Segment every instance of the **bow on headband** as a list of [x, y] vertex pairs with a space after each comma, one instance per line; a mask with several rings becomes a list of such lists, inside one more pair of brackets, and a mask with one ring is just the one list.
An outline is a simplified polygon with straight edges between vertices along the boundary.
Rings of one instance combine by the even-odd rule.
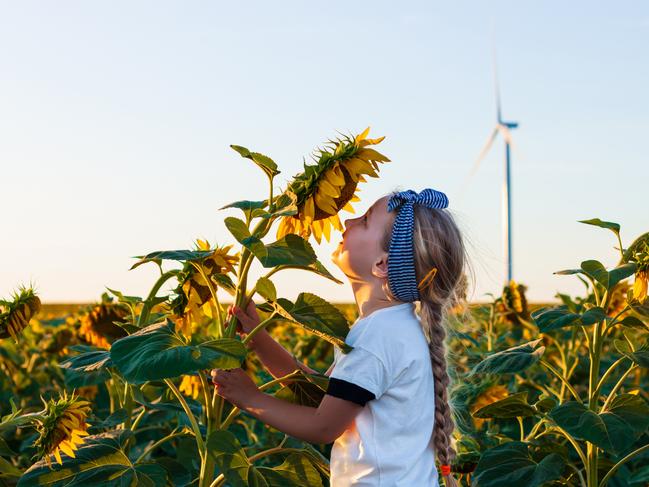
[[[388, 280], [391, 291], [399, 300], [406, 302], [412, 302], [420, 299], [419, 290], [415, 273], [413, 236], [414, 220], [414, 213], [413, 206], [416, 204], [436, 209], [442, 209], [448, 207], [448, 198], [444, 193], [427, 187], [419, 193], [412, 190], [403, 191], [393, 194], [388, 202], [387, 211], [398, 210], [393, 226], [388, 259]], [[430, 283], [437, 270], [433, 268], [422, 281], [421, 290]]]

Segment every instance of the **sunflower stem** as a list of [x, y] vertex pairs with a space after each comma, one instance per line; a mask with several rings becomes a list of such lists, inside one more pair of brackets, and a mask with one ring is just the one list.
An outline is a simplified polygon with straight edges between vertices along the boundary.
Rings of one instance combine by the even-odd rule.
[[197, 445], [202, 462], [204, 462], [206, 451], [204, 442], [198, 424], [194, 415], [188, 405], [185, 399], [179, 391], [174, 383], [169, 379], [164, 379], [165, 382], [179, 401], [183, 409], [187, 415], [195, 435]]
[[225, 332], [222, 319], [221, 312], [221, 307], [217, 295], [217, 293], [211, 281], [206, 274], [200, 265], [192, 261], [192, 264], [203, 278], [207, 284], [208, 288], [217, 308], [217, 312], [218, 338], [222, 338]]
[[147, 323], [150, 314], [151, 308], [151, 302], [155, 297], [157, 293], [163, 284], [169, 279], [178, 275], [180, 271], [176, 269], [165, 272], [161, 275], [156, 282], [152, 288], [148, 296], [144, 302], [143, 307], [137, 321], [137, 325], [135, 326], [141, 327]]

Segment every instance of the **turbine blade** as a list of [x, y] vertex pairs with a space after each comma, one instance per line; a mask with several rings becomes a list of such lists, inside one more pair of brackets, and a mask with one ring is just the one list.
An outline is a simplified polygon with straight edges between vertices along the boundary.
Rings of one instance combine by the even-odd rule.
[[481, 162], [484, 158], [493, 144], [497, 135], [499, 131], [498, 124], [493, 130], [488, 138], [486, 143], [480, 152], [471, 170], [462, 183], [459, 192], [458, 201], [460, 201], [463, 197], [464, 192], [467, 187], [469, 182], [476, 172]]
[[495, 28], [492, 23], [492, 61], [494, 84], [495, 96], [498, 124], [502, 123], [501, 104], [499, 86], [497, 65], [496, 56]]

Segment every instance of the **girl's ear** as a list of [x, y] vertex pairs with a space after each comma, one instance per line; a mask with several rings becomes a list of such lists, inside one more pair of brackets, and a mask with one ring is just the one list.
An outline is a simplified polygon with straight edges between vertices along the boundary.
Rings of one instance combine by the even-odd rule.
[[383, 253], [380, 258], [380, 259], [374, 262], [372, 268], [372, 274], [378, 278], [387, 279], [388, 275], [388, 270], [387, 263], [388, 253]]

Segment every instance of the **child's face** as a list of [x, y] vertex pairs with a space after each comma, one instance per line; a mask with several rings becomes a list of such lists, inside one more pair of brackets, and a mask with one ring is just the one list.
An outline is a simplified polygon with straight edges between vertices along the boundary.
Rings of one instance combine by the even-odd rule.
[[332, 261], [350, 278], [359, 279], [369, 282], [372, 277], [384, 277], [383, 272], [387, 270], [387, 253], [381, 249], [381, 242], [386, 231], [391, 229], [395, 216], [394, 212], [387, 212], [387, 206], [389, 199], [389, 195], [378, 199], [362, 216], [345, 220], [345, 230], [343, 234], [343, 240], [332, 254]]

